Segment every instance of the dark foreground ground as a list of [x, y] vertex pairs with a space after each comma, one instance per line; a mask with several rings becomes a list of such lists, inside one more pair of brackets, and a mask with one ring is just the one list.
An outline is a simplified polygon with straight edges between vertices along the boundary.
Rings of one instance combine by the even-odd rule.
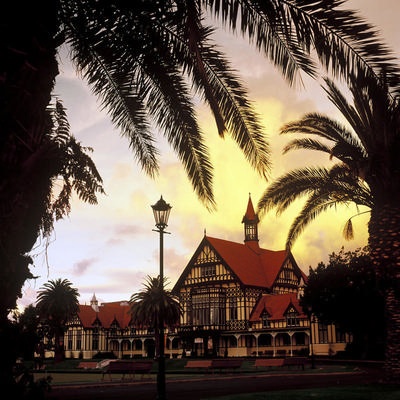
[[[378, 383], [382, 381], [382, 371], [378, 368], [364, 368], [351, 372], [307, 373], [257, 374], [243, 374], [237, 373], [208, 376], [184, 378], [175, 378], [166, 382], [166, 396], [168, 400], [199, 400], [211, 397], [216, 397], [230, 394], [262, 392], [281, 390], [299, 389], [348, 385], [358, 385]], [[54, 386], [50, 392], [46, 395], [46, 399], [61, 400], [100, 400], [105, 399], [110, 400], [121, 399], [155, 400], [157, 396], [156, 383], [154, 379], [141, 382], [103, 382], [81, 385], [74, 385]]]

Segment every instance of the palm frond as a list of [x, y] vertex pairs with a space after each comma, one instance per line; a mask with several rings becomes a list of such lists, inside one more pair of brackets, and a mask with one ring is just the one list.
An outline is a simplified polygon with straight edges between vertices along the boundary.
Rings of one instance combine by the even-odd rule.
[[257, 206], [259, 215], [262, 216], [268, 211], [275, 208], [277, 215], [281, 214], [295, 201], [303, 197], [312, 193], [319, 185], [329, 183], [330, 177], [328, 169], [324, 168], [308, 167], [309, 168], [297, 169], [289, 172], [278, 178], [270, 185], [266, 189], [259, 200]]
[[358, 177], [351, 174], [348, 168], [345, 164], [335, 164], [332, 168], [328, 169], [324, 168], [311, 167], [292, 171], [279, 178], [271, 185], [266, 190], [263, 194], [258, 203], [258, 210], [260, 217], [271, 209], [275, 209], [278, 216], [283, 212], [296, 200], [305, 199], [305, 203], [301, 211], [292, 224], [288, 233], [287, 246], [291, 246], [308, 224], [323, 212], [338, 205], [347, 205], [353, 202], [358, 205], [362, 205], [368, 207], [372, 207], [370, 190]]
[[332, 153], [332, 147], [325, 144], [317, 140], [316, 140], [309, 138], [302, 138], [300, 139], [295, 139], [291, 141], [286, 145], [284, 147], [282, 153], [285, 154], [293, 150], [312, 150], [324, 152], [330, 154]]
[[290, 226], [286, 241], [286, 248], [290, 249], [294, 243], [300, 235], [310, 223], [314, 220], [323, 212], [337, 205], [337, 202], [329, 199], [325, 196], [320, 194], [316, 194], [311, 196], [306, 202], [301, 211]]
[[222, 22], [226, 23], [233, 32], [239, 30], [243, 35], [247, 36], [250, 40], [257, 48], [265, 53], [267, 57], [280, 71], [288, 82], [291, 84], [302, 81], [299, 72], [303, 71], [312, 76], [316, 76], [316, 67], [315, 63], [309, 55], [302, 48], [295, 33], [292, 28], [290, 18], [287, 12], [285, 3], [277, 1], [253, 1], [251, 2], [211, 1], [206, 0], [204, 4], [217, 18], [221, 17]]
[[184, 41], [188, 43], [188, 50], [190, 53], [190, 58], [193, 62], [193, 68], [196, 72], [197, 82], [201, 84], [205, 94], [205, 98], [210, 107], [215, 119], [218, 131], [220, 136], [223, 136], [226, 130], [226, 123], [221, 111], [219, 104], [219, 100], [216, 96], [211, 83], [207, 75], [204, 58], [201, 51], [207, 37], [212, 31], [212, 30], [202, 27], [202, 11], [198, 1], [194, 0], [186, 0], [187, 11], [185, 17], [182, 23], [182, 29], [177, 32], [178, 36], [182, 37]]
[[[134, 84], [139, 77], [137, 69], [137, 58], [135, 53], [126, 52], [127, 48], [121, 45], [125, 36], [127, 27], [126, 23], [121, 23], [111, 29], [111, 32], [103, 28], [109, 21], [103, 21], [99, 24], [89, 23], [85, 17], [89, 15], [95, 20], [103, 15], [101, 7], [91, 10], [86, 8], [91, 6], [83, 2], [79, 4], [73, 3], [63, 4], [63, 9], [65, 26], [64, 33], [66, 37], [66, 42], [71, 46], [72, 59], [78, 69], [87, 80], [93, 91], [101, 100], [103, 108], [107, 109], [114, 124], [121, 129], [121, 133], [129, 139], [131, 148], [144, 171], [152, 177], [158, 172], [157, 151], [153, 144], [154, 140], [151, 132], [143, 99], [139, 97]], [[140, 47], [140, 42], [135, 44]]]
[[[238, 77], [236, 72], [230, 66], [225, 56], [219, 51], [210, 38], [213, 31], [210, 27], [200, 25], [200, 21], [196, 20], [197, 23], [191, 22], [190, 26], [195, 26], [194, 32], [188, 30], [184, 24], [182, 35], [171, 38], [170, 44], [174, 44], [174, 53], [182, 64], [182, 68], [186, 72], [193, 84], [193, 88], [209, 106], [217, 120], [222, 117], [224, 123], [216, 123], [221, 137], [226, 133], [230, 134], [254, 169], [266, 178], [271, 167], [269, 146], [259, 121], [259, 117], [255, 112], [253, 106], [247, 97], [246, 89]], [[187, 38], [188, 46], [182, 41], [182, 37]]]
[[[287, 153], [288, 151], [302, 149], [320, 151], [329, 154], [330, 158], [336, 158], [348, 166], [353, 173], [363, 179], [366, 179], [369, 161], [368, 152], [363, 143], [356, 134], [348, 129], [343, 125], [328, 117], [317, 113], [308, 113], [299, 120], [288, 123], [281, 128], [281, 134], [290, 134], [313, 135], [324, 139], [324, 143], [311, 138], [296, 139], [284, 147], [283, 152]], [[353, 121], [359, 118], [354, 115], [353, 111], [339, 91], [339, 96], [346, 104], [344, 105], [348, 111], [346, 115], [350, 115]], [[356, 129], [363, 129], [359, 125]]]
[[[202, 46], [201, 54], [204, 60], [208, 81], [214, 94], [214, 97], [218, 99], [218, 105], [225, 120], [228, 132], [232, 137], [242, 151], [248, 161], [259, 174], [266, 178], [269, 174], [271, 168], [270, 151], [266, 136], [259, 121], [259, 117], [254, 111], [253, 106], [246, 96], [246, 90], [225, 59], [225, 57], [213, 47]], [[194, 80], [198, 83], [198, 78]]]
[[226, 0], [203, 0], [205, 6], [218, 16], [234, 31], [240, 30], [243, 35], [246, 35], [260, 47], [281, 71], [291, 83], [301, 70], [312, 76], [316, 76], [316, 67], [310, 56], [311, 50], [315, 49], [318, 61], [327, 70], [338, 76], [348, 79], [351, 73], [360, 73], [366, 76], [373, 76], [379, 79], [379, 71], [384, 71], [394, 89], [399, 91], [400, 81], [400, 70], [394, 53], [381, 39], [379, 31], [365, 20], [357, 11], [342, 8], [343, 0], [296, 1], [284, 0], [262, 0], [247, 2], [233, 2]]
[[354, 237], [354, 231], [353, 227], [352, 220], [350, 217], [346, 222], [343, 231], [343, 237], [347, 240], [352, 240]]
[[166, 138], [171, 146], [177, 154], [185, 169], [188, 177], [198, 196], [208, 208], [215, 208], [212, 187], [213, 170], [204, 138], [198, 125], [194, 111], [194, 106], [190, 99], [190, 95], [178, 72], [170, 66], [160, 62], [156, 64], [149, 59], [142, 67], [145, 75], [151, 80], [150, 84], [146, 81], [138, 88], [145, 101], [149, 114]]
[[285, 124], [280, 130], [280, 134], [296, 134], [315, 135], [328, 140], [334, 143], [332, 149], [339, 144], [348, 148], [348, 153], [355, 153], [358, 155], [366, 155], [366, 151], [362, 144], [356, 135], [352, 132], [344, 125], [326, 116], [319, 113], [307, 113], [299, 120]]
[[351, 126], [356, 133], [357, 131], [357, 136], [360, 141], [365, 149], [371, 148], [370, 135], [368, 123], [371, 119], [370, 113], [365, 109], [361, 117], [357, 112], [354, 106], [350, 104], [346, 97], [335, 84], [332, 80], [326, 79], [325, 81], [327, 86], [325, 89], [328, 95], [328, 99], [332, 102], [341, 113]]
[[320, 186], [311, 193], [307, 199], [301, 211], [292, 224], [287, 237], [286, 247], [290, 248], [306, 227], [322, 213], [330, 209], [335, 208], [340, 205], [344, 205], [348, 206], [350, 203], [359, 201], [364, 206], [365, 200], [363, 196], [354, 195], [354, 191], [360, 191], [357, 182], [353, 181], [352, 184], [341, 179], [329, 181], [325, 186]]
[[[71, 210], [71, 197], [74, 189], [80, 199], [91, 204], [97, 204], [97, 195], [105, 193], [101, 176], [89, 154], [93, 150], [89, 147], [84, 147], [71, 135], [65, 108], [60, 100], [56, 99], [48, 108], [50, 122], [48, 134], [44, 136], [44, 141], [40, 155], [36, 162], [47, 165], [45, 176], [39, 176], [43, 181], [35, 186], [40, 187], [44, 184], [43, 204], [41, 204], [40, 214], [41, 218], [40, 227], [44, 237], [49, 237], [53, 229], [54, 222], [69, 214]], [[52, 190], [61, 179], [61, 190], [56, 192]], [[34, 170], [30, 168], [30, 174]]]

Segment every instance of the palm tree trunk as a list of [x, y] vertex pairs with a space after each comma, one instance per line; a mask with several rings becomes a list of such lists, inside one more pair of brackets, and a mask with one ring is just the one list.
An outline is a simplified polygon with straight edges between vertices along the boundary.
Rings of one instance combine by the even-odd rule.
[[378, 277], [378, 281], [383, 292], [385, 304], [385, 361], [384, 365], [385, 371], [385, 379], [390, 383], [400, 383], [400, 272], [400, 212], [399, 201], [396, 203], [386, 204], [371, 211], [371, 217], [369, 225], [369, 244], [371, 253], [371, 257], [377, 272]]
[[58, 329], [56, 329], [55, 338], [54, 336], [55, 341], [54, 352], [54, 359], [55, 363], [57, 363], [63, 361], [64, 357], [64, 347], [63, 340], [61, 340], [63, 336], [63, 333], [58, 332]]

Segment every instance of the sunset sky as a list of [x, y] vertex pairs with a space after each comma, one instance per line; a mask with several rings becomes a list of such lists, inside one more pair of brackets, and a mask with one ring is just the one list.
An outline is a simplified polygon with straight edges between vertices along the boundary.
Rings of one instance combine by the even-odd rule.
[[[128, 300], [132, 294], [140, 290], [147, 275], [156, 276], [159, 272], [159, 238], [155, 228], [151, 205], [156, 203], [161, 195], [172, 207], [167, 231], [171, 233], [164, 238], [164, 273], [172, 287], [184, 269], [206, 232], [210, 236], [242, 243], [245, 237], [242, 222], [250, 192], [254, 207], [268, 184], [254, 172], [229, 136], [222, 140], [218, 135], [211, 113], [205, 108], [199, 108], [199, 120], [206, 137], [214, 168], [214, 193], [218, 209], [211, 213], [200, 203], [176, 156], [160, 136], [160, 175], [155, 179], [145, 176], [129, 148], [128, 143], [112, 126], [110, 120], [88, 88], [76, 73], [66, 57], [60, 59], [60, 72], [54, 94], [60, 97], [66, 107], [72, 133], [82, 145], [94, 148], [92, 156], [104, 181], [106, 196], [99, 197], [99, 204], [95, 206], [73, 200], [71, 216], [55, 224], [55, 231], [46, 252], [45, 243], [39, 242], [32, 252], [34, 259], [33, 274], [40, 278], [26, 282], [19, 305], [24, 306], [35, 302], [37, 292], [47, 280], [68, 279], [80, 293], [80, 303], [87, 304], [94, 293], [100, 302]], [[312, 153], [298, 152], [283, 156], [280, 152], [289, 139], [278, 135], [279, 128], [285, 123], [297, 119], [307, 112], [319, 111], [341, 120], [340, 114], [326, 99], [318, 84], [306, 78], [304, 89], [290, 87], [270, 63], [244, 40], [218, 31], [218, 42], [225, 50], [248, 89], [269, 139], [273, 156], [272, 179], [293, 168], [310, 164]], [[328, 255], [344, 246], [345, 250], [353, 250], [367, 243], [367, 216], [355, 218], [355, 240], [348, 242], [343, 239], [342, 232], [345, 221], [357, 212], [355, 207], [328, 212], [312, 223], [299, 238], [292, 249], [293, 255], [302, 270], [308, 274], [309, 266], [316, 267], [319, 261], [327, 261]], [[399, 0], [352, 0], [347, 2], [347, 8], [359, 9], [361, 14], [378, 27], [387, 43], [399, 54], [400, 46], [399, 26], [400, 4]], [[289, 227], [299, 209], [298, 203], [282, 216], [276, 217], [274, 212], [265, 215], [259, 225], [260, 246], [272, 250], [283, 250]], [[313, 158], [312, 162], [316, 165], [329, 160]]]

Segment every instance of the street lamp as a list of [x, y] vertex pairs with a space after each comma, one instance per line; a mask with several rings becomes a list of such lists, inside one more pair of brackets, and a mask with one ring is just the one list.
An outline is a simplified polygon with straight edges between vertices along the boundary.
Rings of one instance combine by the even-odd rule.
[[310, 306], [307, 308], [308, 312], [310, 328], [310, 344], [311, 362], [311, 368], [314, 369], [316, 368], [315, 363], [315, 359], [313, 345], [313, 325], [314, 317], [312, 311], [312, 307]]
[[[162, 195], [156, 204], [151, 206], [152, 207], [157, 229], [153, 231], [159, 232], [160, 236], [160, 253], [159, 257], [160, 261], [160, 274], [159, 274], [161, 294], [163, 294], [164, 288], [163, 254], [163, 233], [169, 233], [164, 231], [167, 226], [170, 211], [172, 207], [163, 200]], [[165, 379], [165, 366], [164, 343], [164, 317], [162, 311], [159, 316], [159, 328], [158, 326], [159, 334], [158, 368], [157, 379], [157, 400], [166, 400]]]

